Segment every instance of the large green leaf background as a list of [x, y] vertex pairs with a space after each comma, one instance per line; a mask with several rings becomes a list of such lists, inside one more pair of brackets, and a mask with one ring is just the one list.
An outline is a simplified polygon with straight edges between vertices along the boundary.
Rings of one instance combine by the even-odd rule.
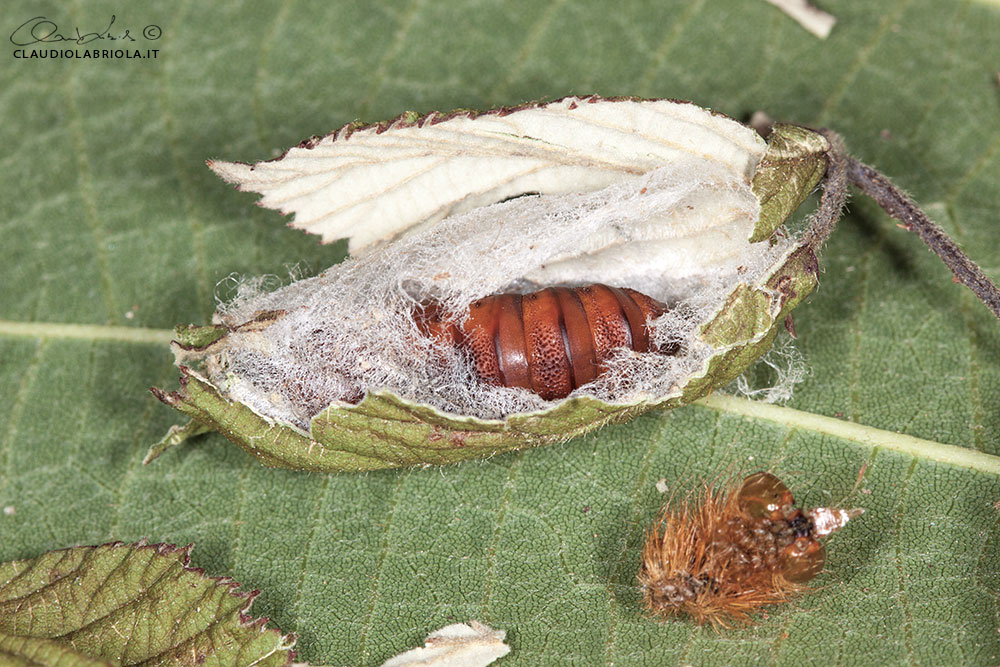
[[[114, 540], [195, 543], [194, 564], [264, 591], [252, 610], [299, 636], [299, 658], [316, 664], [377, 664], [447, 623], [475, 619], [507, 631], [513, 651], [502, 664], [998, 663], [1000, 404], [1000, 325], [923, 246], [859, 196], [827, 246], [820, 290], [796, 311], [797, 344], [812, 371], [785, 408], [724, 399], [645, 417], [569, 443], [452, 467], [324, 476], [266, 469], [214, 434], [141, 466], [146, 447], [179, 419], [145, 390], [176, 383], [165, 331], [178, 322], [206, 322], [230, 275], [286, 274], [292, 264], [315, 272], [343, 257], [343, 244], [324, 247], [216, 179], [204, 166], [205, 158], [255, 160], [356, 119], [377, 121], [404, 112], [486, 107], [585, 93], [687, 98], [743, 119], [760, 108], [776, 118], [838, 129], [854, 153], [891, 175], [1000, 280], [1000, 94], [998, 90], [1000, 11], [995, 2], [822, 0], [839, 21], [830, 39], [821, 42], [762, 0], [636, 2], [424, 0], [368, 2], [286, 0], [282, 3], [5, 3], [5, 35], [32, 16], [47, 16], [67, 31], [102, 30], [112, 14], [137, 37], [148, 23], [160, 26], [155, 60], [20, 60], [7, 42], [0, 71], [0, 230], [0, 561], [34, 556], [49, 549]], [[808, 505], [847, 500], [869, 511], [828, 543], [828, 569], [817, 593], [769, 613], [754, 627], [719, 634], [682, 620], [660, 624], [643, 617], [634, 580], [642, 533], [662, 502], [656, 483], [687, 490], [722, 470], [753, 470], [771, 466]]]

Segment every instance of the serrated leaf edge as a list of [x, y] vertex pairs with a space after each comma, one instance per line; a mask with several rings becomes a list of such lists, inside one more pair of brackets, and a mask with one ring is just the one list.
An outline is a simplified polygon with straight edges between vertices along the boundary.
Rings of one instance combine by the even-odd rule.
[[[289, 650], [287, 665], [292, 664], [295, 654], [292, 650], [298, 638], [295, 633], [281, 634], [279, 629], [270, 629], [266, 627], [270, 619], [266, 617], [255, 618], [248, 613], [253, 602], [260, 594], [261, 590], [237, 591], [243, 585], [227, 575], [217, 576], [206, 575], [204, 568], [190, 566], [191, 554], [194, 547], [193, 542], [183, 546], [162, 542], [158, 543], [149, 543], [144, 538], [134, 543], [115, 541], [94, 545], [80, 545], [51, 550], [33, 558], [16, 559], [8, 562], [31, 561], [47, 555], [54, 555], [79, 549], [127, 549], [134, 553], [143, 550], [154, 550], [157, 556], [167, 556], [171, 554], [181, 554], [182, 558], [179, 562], [183, 572], [192, 573], [217, 586], [228, 588], [228, 593], [231, 597], [246, 600], [238, 612], [238, 622], [242, 628], [261, 632], [274, 632], [278, 634], [278, 646], [276, 650]], [[10, 580], [0, 583], [0, 587], [8, 585], [24, 572], [29, 572], [29, 567]], [[73, 576], [77, 570], [73, 570], [64, 576]], [[23, 637], [27, 635], [7, 635], [15, 637]], [[55, 582], [49, 582], [45, 585], [50, 585]]]

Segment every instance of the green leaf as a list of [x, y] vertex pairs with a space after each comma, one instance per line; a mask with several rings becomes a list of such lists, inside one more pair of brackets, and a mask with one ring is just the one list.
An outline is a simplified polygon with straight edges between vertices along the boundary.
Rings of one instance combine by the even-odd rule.
[[[411, 109], [481, 108], [576, 93], [683, 97], [743, 119], [759, 108], [775, 119], [838, 130], [852, 152], [902, 185], [995, 279], [1000, 278], [996, 224], [1000, 171], [1000, 130], [995, 83], [1000, 8], [980, 1], [822, 2], [839, 20], [828, 40], [819, 41], [766, 2], [667, 0], [609, 10], [604, 2], [292, 3], [275, 7], [204, 3], [159, 5], [7, 3], [8, 36], [20, 22], [44, 13], [66, 30], [103, 30], [111, 14], [136, 35], [149, 23], [163, 28], [158, 60], [15, 59], [8, 43], [0, 76], [4, 177], [0, 182], [0, 387], [0, 563], [68, 545], [149, 539], [198, 545], [198, 565], [268, 592], [253, 608], [299, 638], [298, 658], [314, 664], [375, 664], [419, 644], [434, 629], [471, 618], [507, 632], [512, 652], [496, 664], [995, 664], [1000, 661], [998, 502], [1000, 498], [1000, 326], [921, 244], [858, 195], [822, 254], [818, 288], [795, 312], [796, 343], [810, 371], [786, 408], [712, 396], [707, 403], [660, 412], [560, 445], [455, 466], [346, 475], [317, 475], [265, 468], [216, 434], [170, 451], [171, 462], [142, 467], [146, 446], [180, 420], [146, 391], [151, 386], [173, 386], [177, 373], [166, 345], [176, 322], [208, 322], [217, 296], [229, 298], [227, 275], [287, 274], [289, 264], [317, 273], [344, 256], [345, 245], [322, 246], [223, 184], [203, 165], [206, 158], [253, 160], [356, 119], [375, 121]], [[775, 469], [803, 505], [820, 506], [850, 494], [864, 465], [863, 481], [849, 500], [867, 513], [827, 542], [827, 568], [812, 595], [768, 612], [755, 627], [722, 634], [681, 621], [661, 625], [642, 616], [635, 579], [643, 531], [659, 509], [658, 479], [680, 494], [729, 466]]]
[[203, 326], [193, 325], [182, 325], [175, 327], [174, 339], [178, 345], [185, 349], [190, 348], [204, 348], [212, 344], [224, 337], [227, 331], [224, 327], [216, 325], [207, 325]]
[[815, 132], [799, 126], [784, 124], [776, 124], [768, 138], [768, 150], [761, 162], [753, 181], [754, 192], [761, 200], [760, 220], [749, 240], [753, 242], [762, 241], [772, 236], [777, 228], [789, 218], [819, 182], [826, 170], [825, 152], [829, 149], [829, 144], [825, 138]]
[[119, 665], [148, 664], [233, 664], [290, 665], [295, 638], [263, 627], [267, 619], [253, 620], [245, 615], [257, 593], [234, 594], [237, 584], [227, 579], [211, 579], [188, 567], [190, 548], [158, 545], [112, 543], [94, 547], [78, 547], [49, 552], [36, 558], [0, 564], [0, 653], [21, 664], [96, 664]]
[[106, 667], [115, 664], [110, 661], [95, 659], [74, 650], [66, 644], [58, 641], [24, 637], [18, 637], [0, 634], [0, 656], [6, 665], [13, 667], [44, 665], [55, 667]]

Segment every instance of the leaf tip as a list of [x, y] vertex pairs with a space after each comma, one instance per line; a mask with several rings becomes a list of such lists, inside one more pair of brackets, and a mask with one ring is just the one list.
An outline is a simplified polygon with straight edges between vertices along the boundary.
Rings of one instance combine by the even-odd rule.
[[177, 392], [167, 392], [157, 387], [150, 387], [149, 391], [159, 400], [170, 407], [174, 407], [180, 397]]
[[[143, 465], [147, 465], [169, 449], [181, 444], [190, 438], [209, 432], [211, 428], [193, 419], [183, 425], [173, 425], [162, 438], [151, 446], [143, 460]], [[183, 401], [183, 396], [178, 392], [167, 393], [154, 387], [150, 390], [156, 397], [169, 406], [176, 408], [179, 403]]]

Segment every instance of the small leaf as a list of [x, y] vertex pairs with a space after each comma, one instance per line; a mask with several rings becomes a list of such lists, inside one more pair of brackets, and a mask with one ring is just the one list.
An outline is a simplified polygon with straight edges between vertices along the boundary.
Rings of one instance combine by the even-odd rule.
[[[211, 431], [211, 427], [191, 419], [186, 425], [172, 425], [161, 440], [151, 446], [142, 463], [147, 464], [159, 457], [167, 450], [184, 442], [189, 438]], [[154, 388], [152, 393], [163, 400], [161, 391]]]
[[766, 0], [787, 14], [809, 32], [822, 39], [827, 39], [837, 20], [834, 16], [817, 8], [806, 0]]
[[430, 634], [425, 641], [425, 646], [412, 649], [385, 662], [382, 667], [403, 667], [421, 665], [436, 667], [483, 667], [510, 653], [510, 647], [504, 643], [506, 632], [502, 630], [494, 630], [476, 621], [472, 621], [468, 624], [457, 623], [442, 628]]
[[37, 558], [0, 564], [0, 657], [8, 655], [22, 664], [221, 664], [287, 665], [291, 660], [295, 636], [264, 628], [267, 619], [253, 619], [245, 615], [258, 592], [234, 593], [239, 584], [225, 578], [206, 578], [201, 570], [188, 567], [190, 547], [115, 543], [98, 546], [71, 548], [49, 552]]

